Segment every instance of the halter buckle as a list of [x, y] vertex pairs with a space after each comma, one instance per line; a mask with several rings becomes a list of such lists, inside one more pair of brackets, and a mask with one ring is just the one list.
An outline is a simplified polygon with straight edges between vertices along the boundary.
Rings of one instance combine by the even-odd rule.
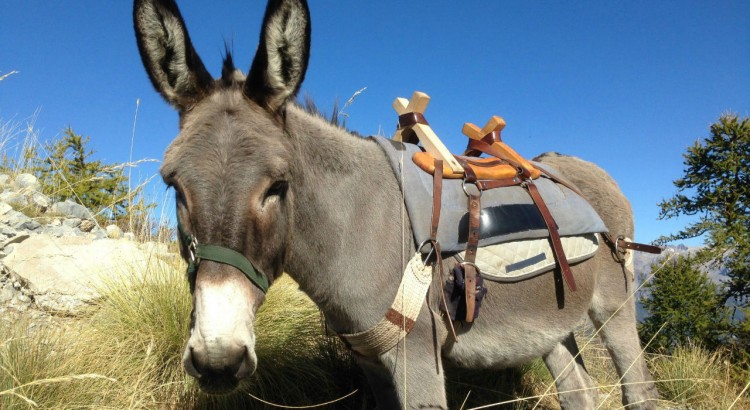
[[187, 248], [189, 255], [189, 262], [195, 264], [197, 260], [196, 256], [197, 248], [198, 243], [196, 237], [192, 237], [190, 242], [187, 247]]

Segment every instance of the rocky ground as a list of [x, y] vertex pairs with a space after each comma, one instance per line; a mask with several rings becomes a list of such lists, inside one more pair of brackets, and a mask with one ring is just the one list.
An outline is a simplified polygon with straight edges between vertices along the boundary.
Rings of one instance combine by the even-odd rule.
[[14, 322], [24, 319], [30, 319], [28, 326], [33, 327], [51, 323], [58, 324], [75, 316], [81, 308], [98, 297], [97, 288], [103, 281], [127, 271], [146, 272], [155, 265], [177, 257], [169, 252], [166, 245], [153, 242], [141, 243], [130, 233], [124, 233], [115, 225], [100, 227], [89, 210], [71, 201], [52, 203], [47, 196], [39, 192], [40, 184], [33, 175], [21, 174], [14, 178], [7, 175], [0, 175], [0, 274], [0, 320]]

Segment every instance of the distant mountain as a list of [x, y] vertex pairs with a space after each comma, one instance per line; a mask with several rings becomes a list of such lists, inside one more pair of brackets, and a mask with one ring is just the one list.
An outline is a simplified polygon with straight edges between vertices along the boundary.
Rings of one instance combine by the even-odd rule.
[[650, 274], [651, 270], [651, 265], [660, 260], [667, 258], [672, 254], [674, 258], [681, 256], [691, 255], [703, 248], [702, 246], [694, 247], [689, 247], [680, 243], [679, 245], [670, 245], [659, 255], [643, 252], [635, 252], [634, 257], [634, 266], [636, 277], [639, 281]]

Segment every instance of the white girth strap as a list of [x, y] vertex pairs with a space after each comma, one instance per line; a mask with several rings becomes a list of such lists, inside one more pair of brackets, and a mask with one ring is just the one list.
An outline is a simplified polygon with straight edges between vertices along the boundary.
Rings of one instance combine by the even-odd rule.
[[373, 327], [362, 332], [351, 334], [340, 334], [340, 336], [354, 352], [370, 357], [377, 356], [392, 349], [412, 330], [425, 299], [432, 278], [432, 267], [423, 264], [421, 255], [418, 251], [407, 265], [394, 301], [383, 319]]

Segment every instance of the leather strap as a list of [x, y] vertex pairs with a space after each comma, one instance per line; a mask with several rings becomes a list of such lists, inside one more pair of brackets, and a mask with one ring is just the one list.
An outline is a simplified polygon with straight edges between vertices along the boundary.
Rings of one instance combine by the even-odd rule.
[[473, 322], [474, 318], [476, 298], [477, 276], [477, 270], [475, 264], [480, 234], [481, 212], [481, 194], [473, 194], [467, 193], [468, 197], [469, 219], [469, 229], [463, 267], [465, 278], [466, 312], [466, 322], [469, 323]]
[[662, 248], [652, 245], [627, 241], [624, 238], [618, 237], [615, 241], [609, 233], [602, 233], [602, 235], [607, 242], [613, 247], [617, 249], [618, 248], [628, 249], [636, 251], [645, 252], [655, 254], [661, 254]]
[[496, 142], [502, 142], [501, 136], [501, 132], [499, 131], [492, 131], [483, 137], [481, 140], [482, 141], [489, 145], [491, 145]]
[[464, 183], [468, 182], [471, 183], [477, 183], [478, 179], [473, 169], [466, 160], [458, 156], [454, 156], [459, 163], [464, 169]]
[[470, 139], [464, 155], [479, 152], [496, 157], [505, 161], [518, 170], [518, 173], [525, 179], [530, 179], [531, 175], [530, 170], [526, 169], [523, 165], [513, 159], [508, 157], [495, 147], [481, 140]]
[[[430, 238], [435, 240], [434, 246], [437, 242], [437, 236], [440, 217], [442, 192], [443, 174], [443, 160], [435, 158], [434, 162], [435, 166], [435, 170], [433, 174], [433, 201], [432, 216], [430, 234]], [[439, 250], [435, 250], [439, 253]]]
[[412, 112], [403, 114], [398, 117], [398, 128], [404, 128], [418, 124], [430, 125], [429, 124], [423, 114], [416, 112]]
[[554, 256], [561, 270], [566, 283], [571, 291], [576, 291], [577, 288], [561, 242], [558, 227], [547, 206], [534, 183], [530, 180], [522, 185], [530, 195], [533, 201], [539, 210], [544, 220], [550, 235], [550, 239]]
[[495, 188], [514, 186], [520, 185], [523, 181], [518, 176], [513, 178], [506, 179], [488, 180], [482, 180], [475, 183], [481, 190], [487, 190]]

